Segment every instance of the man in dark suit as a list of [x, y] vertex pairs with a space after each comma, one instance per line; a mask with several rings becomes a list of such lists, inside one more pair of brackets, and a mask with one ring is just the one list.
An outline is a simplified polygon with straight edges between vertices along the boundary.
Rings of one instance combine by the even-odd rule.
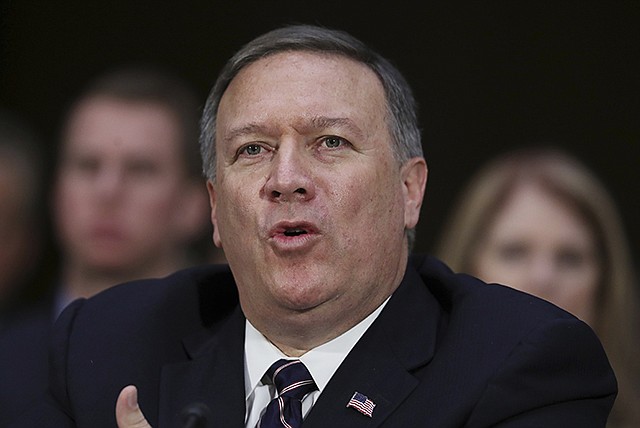
[[205, 107], [201, 143], [210, 197], [215, 244], [224, 249], [230, 268], [207, 267], [179, 272], [167, 278], [130, 283], [71, 305], [58, 322], [53, 340], [50, 396], [17, 426], [72, 426], [174, 427], [190, 420], [228, 427], [400, 427], [415, 426], [454, 427], [604, 426], [616, 392], [615, 379], [598, 339], [584, 323], [554, 306], [529, 295], [454, 273], [434, 259], [409, 255], [427, 178], [412, 94], [404, 79], [385, 59], [345, 33], [309, 26], [294, 26], [275, 30], [255, 39], [238, 52], [223, 69]]

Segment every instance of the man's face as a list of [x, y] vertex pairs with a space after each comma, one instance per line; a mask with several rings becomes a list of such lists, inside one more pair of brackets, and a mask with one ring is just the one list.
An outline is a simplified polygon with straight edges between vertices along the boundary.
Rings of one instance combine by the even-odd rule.
[[63, 153], [56, 187], [55, 204], [58, 231], [65, 252], [71, 262], [83, 268], [101, 271], [138, 270], [153, 262], [175, 245], [180, 227], [181, 194], [185, 189], [186, 179], [176, 119], [164, 108], [150, 104], [130, 103], [109, 98], [97, 97], [83, 102], [72, 114], [64, 138]]
[[343, 57], [296, 52], [274, 54], [249, 65], [236, 76], [222, 98], [218, 112], [216, 141], [218, 154], [216, 183], [209, 183], [215, 244], [223, 247], [235, 277], [246, 316], [260, 329], [264, 319], [319, 313], [332, 322], [334, 317], [345, 319], [345, 329], [351, 321], [361, 319], [394, 290], [403, 276], [408, 251], [404, 230], [417, 222], [426, 173], [425, 161], [414, 159], [401, 168], [393, 156], [391, 138], [385, 121], [386, 107], [383, 89], [376, 75], [363, 65]]

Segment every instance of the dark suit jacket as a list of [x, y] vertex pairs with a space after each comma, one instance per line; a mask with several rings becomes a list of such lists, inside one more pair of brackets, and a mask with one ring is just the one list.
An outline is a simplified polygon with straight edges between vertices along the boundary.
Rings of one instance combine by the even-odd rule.
[[[487, 285], [469, 276], [452, 274], [442, 263], [430, 258], [414, 257], [403, 280], [383, 311], [340, 366], [304, 422], [305, 427], [560, 427], [603, 427], [616, 393], [616, 382], [601, 345], [590, 328], [567, 313], [539, 299], [503, 286]], [[50, 399], [16, 426], [61, 427], [113, 427], [115, 402], [120, 390], [128, 384], [138, 385], [140, 406], [154, 428], [181, 427], [181, 410], [190, 403], [205, 402], [211, 410], [211, 427], [242, 428], [245, 411], [243, 354], [244, 318], [239, 308], [232, 273], [219, 266], [185, 270], [165, 279], [140, 281], [111, 289], [94, 298], [72, 304], [59, 319], [54, 334]], [[370, 418], [345, 405], [356, 391], [368, 396], [377, 406]]]
[[47, 346], [54, 320], [53, 309], [53, 304], [46, 301], [29, 308], [21, 310], [3, 320], [0, 329], [0, 427], [7, 427], [10, 421], [31, 405], [31, 401], [37, 398], [45, 391], [48, 377]]

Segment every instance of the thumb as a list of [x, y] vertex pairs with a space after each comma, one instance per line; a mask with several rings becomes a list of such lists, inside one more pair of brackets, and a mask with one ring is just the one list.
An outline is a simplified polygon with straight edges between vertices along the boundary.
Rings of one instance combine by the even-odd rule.
[[151, 428], [151, 427], [144, 416], [138, 404], [137, 395], [137, 387], [130, 385], [122, 389], [118, 397], [116, 404], [116, 417], [118, 428]]

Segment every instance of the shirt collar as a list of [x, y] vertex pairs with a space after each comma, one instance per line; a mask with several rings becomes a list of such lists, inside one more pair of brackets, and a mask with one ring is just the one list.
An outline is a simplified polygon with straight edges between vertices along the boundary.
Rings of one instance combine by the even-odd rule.
[[[304, 363], [311, 374], [321, 393], [333, 375], [347, 355], [365, 332], [378, 316], [388, 301], [388, 297], [380, 306], [362, 321], [341, 335], [307, 352], [299, 358]], [[282, 358], [293, 359], [287, 356], [262, 335], [250, 322], [246, 319], [245, 330], [245, 397], [248, 398], [261, 381], [268, 368], [277, 360]]]

